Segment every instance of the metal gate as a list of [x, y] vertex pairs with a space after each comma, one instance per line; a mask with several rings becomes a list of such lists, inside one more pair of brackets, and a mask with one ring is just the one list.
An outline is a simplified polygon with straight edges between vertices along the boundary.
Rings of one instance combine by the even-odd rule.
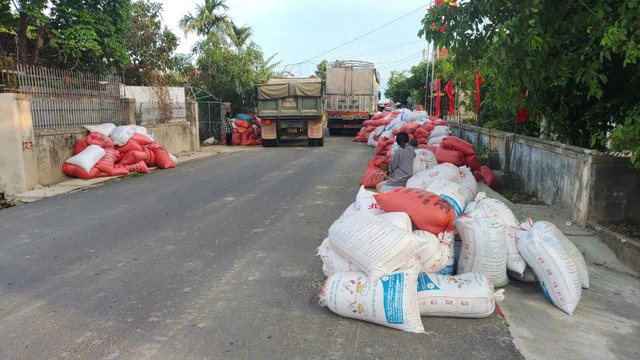
[[222, 122], [223, 120], [221, 112], [221, 101], [198, 101], [198, 115], [200, 131], [200, 140], [201, 142], [209, 138], [213, 137], [219, 141], [222, 141], [223, 135]]

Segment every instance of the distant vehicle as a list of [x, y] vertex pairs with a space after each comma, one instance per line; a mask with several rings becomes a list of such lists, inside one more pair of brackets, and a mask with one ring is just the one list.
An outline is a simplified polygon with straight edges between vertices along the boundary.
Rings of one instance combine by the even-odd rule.
[[266, 84], [256, 85], [258, 103], [256, 115], [262, 119], [261, 130], [262, 143], [263, 147], [275, 147], [279, 145], [279, 140], [284, 137], [293, 138], [301, 136], [307, 137], [309, 146], [323, 146], [323, 128], [322, 119], [323, 115], [322, 94], [322, 80], [318, 78], [274, 78], [268, 80]]
[[360, 129], [364, 121], [370, 119], [378, 109], [377, 102], [380, 98], [379, 87], [379, 75], [372, 62], [351, 61], [338, 61], [327, 65], [326, 73], [325, 106], [327, 117], [327, 125], [330, 135], [340, 135], [344, 129]]

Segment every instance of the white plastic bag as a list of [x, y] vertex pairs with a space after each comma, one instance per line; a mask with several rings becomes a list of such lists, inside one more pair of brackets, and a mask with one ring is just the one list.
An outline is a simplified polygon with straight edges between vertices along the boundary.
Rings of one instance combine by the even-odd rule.
[[463, 212], [467, 205], [468, 201], [463, 190], [461, 186], [454, 182], [447, 180], [438, 180], [432, 183], [425, 189], [428, 191], [434, 193], [438, 195], [447, 201], [453, 208], [457, 217], [459, 217]]
[[371, 132], [369, 135], [367, 143], [367, 145], [375, 148], [377, 146], [377, 142], [374, 138], [376, 134], [374, 133], [376, 132]]
[[445, 270], [449, 267], [452, 274], [453, 255], [452, 251], [453, 237], [453, 232], [442, 233], [436, 236], [426, 231], [420, 230], [415, 230], [413, 233], [424, 238], [429, 244], [417, 254], [420, 264], [420, 272], [429, 273], [437, 273]]
[[507, 269], [517, 273], [522, 274], [526, 267], [526, 264], [519, 252], [516, 245], [515, 230], [519, 227], [519, 223], [509, 208], [501, 200], [486, 197], [486, 193], [480, 191], [474, 201], [469, 204], [465, 210], [464, 213], [473, 217], [486, 217], [491, 218], [501, 223], [505, 228], [505, 233], [507, 237]]
[[528, 230], [516, 230], [517, 245], [520, 253], [528, 264], [534, 271], [541, 285], [545, 297], [552, 303], [565, 312], [571, 315], [579, 303], [582, 293], [581, 280], [574, 262], [569, 256], [557, 239], [545, 233], [546, 227], [534, 225]]
[[461, 187], [469, 203], [474, 200], [477, 194], [477, 181], [473, 175], [471, 170], [468, 166], [459, 167], [459, 181], [458, 183]]
[[437, 160], [434, 153], [426, 149], [415, 149], [416, 156], [413, 162], [413, 175], [420, 171], [428, 169], [438, 165]]
[[394, 272], [384, 276], [378, 280], [370, 280], [364, 272], [338, 272], [327, 279], [319, 295], [320, 299], [319, 304], [327, 307], [333, 312], [341, 316], [366, 321], [401, 330], [414, 333], [424, 333], [424, 327], [421, 319], [417, 302], [417, 289], [418, 265]]
[[426, 316], [456, 317], [465, 318], [483, 318], [492, 314], [495, 309], [495, 300], [500, 301], [504, 299], [503, 290], [494, 293], [492, 282], [484, 276], [476, 273], [468, 273], [460, 275], [449, 276], [434, 274], [418, 274], [418, 302], [421, 315]]
[[397, 227], [373, 215], [356, 211], [354, 214], [337, 220], [329, 229], [330, 241], [333, 248], [367, 273], [371, 280], [377, 280], [382, 276], [390, 274], [404, 265], [421, 250], [427, 246], [427, 242], [421, 237]]
[[527, 222], [521, 224], [520, 228], [524, 230], [529, 230], [534, 226], [538, 232], [538, 236], [543, 236], [553, 238], [559, 242], [569, 257], [574, 261], [581, 281], [582, 288], [587, 289], [589, 288], [589, 275], [586, 262], [582, 254], [576, 246], [552, 223], [545, 221], [537, 221], [534, 224], [530, 218]]
[[129, 125], [132, 126], [135, 132], [136, 133], [144, 135], [148, 135], [148, 131], [145, 127], [137, 125]]
[[116, 125], [112, 123], [102, 123], [104, 124], [96, 125], [85, 125], [84, 127], [90, 132], [98, 132], [106, 136], [110, 136], [112, 132], [116, 127]]
[[110, 136], [113, 141], [114, 145], [119, 146], [123, 146], [132, 138], [135, 133], [135, 129], [131, 126], [118, 126], [111, 132]]
[[321, 245], [317, 249], [317, 254], [321, 259], [323, 263], [323, 272], [327, 277], [331, 276], [337, 272], [352, 271], [362, 271], [361, 269], [344, 257], [333, 250], [329, 241], [329, 235], [327, 234]]
[[477, 272], [488, 277], [496, 287], [502, 287], [508, 285], [508, 278], [506, 274], [507, 252], [506, 239], [504, 227], [498, 221], [488, 218], [475, 218], [467, 216], [463, 216], [454, 221], [454, 226], [462, 241], [461, 255], [458, 261], [458, 266], [457, 273]]
[[366, 190], [362, 185], [356, 197], [355, 206], [354, 208], [356, 212], [364, 212], [369, 213], [373, 215], [378, 215], [384, 213], [384, 212], [379, 205], [373, 195], [377, 193]]
[[89, 173], [92, 168], [105, 156], [105, 150], [101, 147], [97, 145], [90, 145], [81, 152], [74, 156], [65, 161], [65, 162], [81, 167], [85, 172]]

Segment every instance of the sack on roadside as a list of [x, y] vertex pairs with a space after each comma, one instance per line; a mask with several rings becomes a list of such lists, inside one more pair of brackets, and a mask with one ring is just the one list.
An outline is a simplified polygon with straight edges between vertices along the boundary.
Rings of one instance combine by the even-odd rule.
[[320, 299], [319, 304], [327, 307], [333, 312], [341, 316], [370, 322], [400, 330], [415, 333], [424, 333], [424, 327], [421, 319], [417, 302], [417, 286], [418, 268], [417, 264], [410, 268], [396, 271], [376, 280], [371, 280], [364, 272], [342, 272], [336, 273], [327, 279], [319, 295]]
[[67, 175], [72, 177], [84, 179], [92, 179], [100, 177], [100, 170], [95, 167], [91, 168], [89, 172], [85, 171], [82, 167], [66, 162], [62, 165], [62, 172]]
[[463, 318], [483, 318], [491, 315], [495, 311], [496, 302], [504, 299], [504, 290], [494, 291], [493, 285], [487, 277], [476, 273], [466, 273], [457, 275], [419, 274], [418, 279], [418, 304], [422, 316], [456, 317]]
[[113, 131], [116, 127], [116, 125], [112, 123], [102, 123], [104, 124], [96, 125], [85, 125], [84, 127], [90, 132], [98, 132], [106, 136], [110, 136]]
[[144, 161], [139, 161], [139, 162], [129, 165], [124, 165], [127, 171], [131, 172], [130, 173], [134, 172], [139, 173], [149, 173], [150, 171]]
[[113, 141], [113, 145], [121, 146], [125, 145], [133, 136], [135, 133], [135, 129], [131, 126], [118, 126], [111, 132], [110, 136]]
[[86, 137], [86, 141], [88, 145], [95, 145], [99, 146], [103, 148], [112, 147], [110, 148], [114, 147], [113, 141], [110, 137], [103, 134], [99, 132], [92, 132]]
[[338, 272], [362, 272], [362, 270], [356, 265], [345, 257], [336, 252], [331, 246], [329, 239], [329, 234], [327, 234], [322, 243], [317, 249], [317, 254], [321, 259], [323, 263], [323, 267], [322, 269], [325, 276], [329, 277]]
[[165, 147], [161, 146], [155, 151], [154, 150], [156, 165], [157, 163], [158, 168], [165, 169], [173, 168], [176, 167], [176, 166], [170, 155], [168, 151]]
[[90, 145], [78, 154], [66, 160], [66, 163], [72, 164], [78, 166], [83, 169], [86, 173], [90, 173], [93, 167], [103, 158], [105, 154], [105, 150], [101, 147], [97, 145]]
[[356, 196], [355, 207], [355, 211], [365, 212], [370, 214], [375, 215], [383, 214], [384, 212], [380, 207], [374, 197], [375, 192], [367, 191], [363, 185]]

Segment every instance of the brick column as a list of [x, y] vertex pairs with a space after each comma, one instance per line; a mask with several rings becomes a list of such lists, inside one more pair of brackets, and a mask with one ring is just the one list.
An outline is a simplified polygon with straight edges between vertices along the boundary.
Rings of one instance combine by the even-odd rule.
[[200, 149], [199, 130], [198, 109], [197, 102], [193, 100], [187, 100], [185, 104], [186, 108], [186, 114], [191, 130], [191, 150], [196, 151]]
[[124, 109], [124, 114], [123, 125], [136, 125], [136, 114], [135, 103], [136, 105], [135, 99], [127, 98], [123, 98], [125, 99], [121, 99]]

